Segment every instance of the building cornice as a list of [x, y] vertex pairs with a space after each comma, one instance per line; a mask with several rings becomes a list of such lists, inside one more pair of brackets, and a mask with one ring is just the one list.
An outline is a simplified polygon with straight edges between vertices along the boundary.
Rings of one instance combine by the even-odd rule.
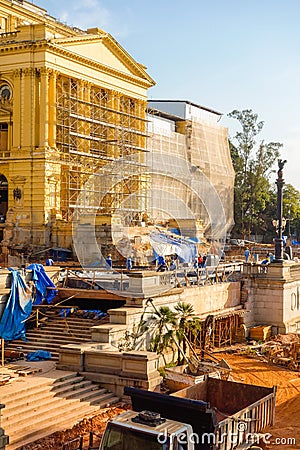
[[[56, 54], [62, 56], [87, 67], [91, 67], [106, 74], [142, 87], [147, 89], [156, 83], [144, 71], [140, 71], [141, 76], [126, 73], [78, 54], [53, 43], [52, 41], [43, 40], [43, 41], [34, 42], [30, 41], [26, 42], [10, 42], [0, 43], [0, 54], [3, 53], [23, 52], [26, 50], [47, 51], [51, 51]], [[34, 67], [38, 68], [40, 67], [36, 66]]]

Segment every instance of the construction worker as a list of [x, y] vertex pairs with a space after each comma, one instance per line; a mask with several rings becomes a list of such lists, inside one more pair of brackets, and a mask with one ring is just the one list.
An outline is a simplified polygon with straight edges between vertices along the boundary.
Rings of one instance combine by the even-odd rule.
[[49, 257], [50, 258], [47, 258], [46, 262], [46, 266], [53, 266], [54, 264], [54, 263], [53, 259]]
[[162, 272], [167, 270], [167, 266], [164, 256], [158, 256], [158, 260], [157, 261], [158, 265], [157, 270], [158, 272]]
[[246, 264], [247, 263], [249, 259], [250, 255], [250, 251], [248, 247], [247, 246], [244, 252], [245, 260]]
[[107, 258], [106, 259], [106, 267], [109, 271], [110, 270], [112, 269], [112, 265], [113, 263], [111, 254], [108, 254]]
[[126, 260], [126, 266], [127, 270], [132, 270], [132, 268], [133, 264], [132, 259], [130, 255]]
[[176, 264], [175, 257], [173, 256], [171, 256], [171, 258], [169, 270], [174, 271], [172, 270], [176, 270], [177, 266]]

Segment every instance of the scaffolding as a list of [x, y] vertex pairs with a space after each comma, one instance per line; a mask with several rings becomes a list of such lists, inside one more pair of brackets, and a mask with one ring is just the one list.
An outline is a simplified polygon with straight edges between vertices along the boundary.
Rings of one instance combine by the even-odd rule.
[[[145, 101], [129, 97], [119, 92], [92, 85], [83, 81], [59, 76], [57, 82], [56, 127], [56, 143], [60, 158], [61, 170], [60, 193], [60, 207], [62, 218], [71, 221], [77, 209], [86, 214], [98, 215], [115, 214], [121, 216], [123, 225], [129, 226], [138, 224], [145, 214], [155, 223], [171, 219], [187, 223], [201, 222], [206, 236], [215, 239], [223, 239], [233, 223], [233, 197], [234, 175], [228, 146], [227, 129], [217, 124], [207, 123], [195, 119], [177, 121], [175, 131], [151, 129], [147, 127], [146, 106]], [[196, 234], [196, 226], [191, 225], [189, 235]]]
[[194, 118], [190, 120], [184, 120], [176, 122], [176, 131], [166, 129], [160, 129], [155, 125], [149, 128], [147, 163], [151, 178], [150, 200], [149, 207], [153, 216], [159, 221], [167, 220], [171, 218], [180, 221], [201, 221], [206, 236], [213, 239], [223, 239], [233, 224], [233, 208], [234, 174], [228, 144], [227, 129], [217, 124], [205, 123]]
[[60, 155], [61, 168], [60, 207], [63, 219], [71, 221], [76, 210], [80, 209], [82, 213], [91, 214], [120, 214], [124, 219], [124, 223], [131, 224], [140, 212], [147, 210], [147, 192], [149, 180], [146, 173], [145, 155], [146, 149], [146, 131], [145, 102], [123, 95], [119, 92], [113, 91], [88, 84], [81, 81], [59, 76], [57, 84], [56, 129], [56, 145]]

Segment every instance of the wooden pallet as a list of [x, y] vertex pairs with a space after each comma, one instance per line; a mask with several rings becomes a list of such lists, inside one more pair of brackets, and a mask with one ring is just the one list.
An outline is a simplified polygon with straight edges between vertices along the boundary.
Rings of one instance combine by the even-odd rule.
[[41, 368], [35, 368], [28, 366], [22, 366], [14, 364], [9, 364], [5, 366], [8, 369], [12, 370], [17, 374], [20, 376], [25, 376], [33, 374], [39, 372], [43, 371], [42, 370]]
[[0, 372], [0, 386], [4, 385], [10, 382], [13, 377], [10, 377], [12, 376], [5, 374], [1, 374]]
[[40, 368], [27, 368], [29, 369], [17, 370], [16, 373], [20, 376], [25, 376], [40, 372], [43, 370]]

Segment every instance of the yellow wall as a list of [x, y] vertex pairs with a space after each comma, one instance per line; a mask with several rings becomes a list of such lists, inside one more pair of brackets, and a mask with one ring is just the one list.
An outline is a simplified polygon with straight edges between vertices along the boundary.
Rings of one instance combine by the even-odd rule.
[[[6, 228], [3, 236], [8, 249], [17, 245], [23, 249], [71, 244], [71, 210], [66, 206], [74, 193], [66, 191], [76, 183], [76, 189], [86, 181], [86, 172], [92, 172], [99, 162], [95, 166], [95, 155], [89, 160], [88, 155], [93, 153], [92, 149], [95, 144], [89, 137], [92, 127], [90, 90], [96, 87], [106, 90], [111, 98], [119, 98], [119, 102], [113, 104], [117, 114], [110, 114], [104, 125], [107, 129], [104, 138], [113, 143], [102, 147], [108, 156], [118, 156], [119, 150], [112, 138], [117, 128], [111, 128], [109, 121], [123, 128], [128, 125], [122, 123], [122, 97], [135, 103], [134, 115], [145, 119], [147, 91], [154, 83], [142, 66], [135, 61], [110, 35], [98, 29], [90, 30], [84, 34], [51, 19], [43, 9], [26, 2], [22, 4], [5, 0], [0, 0], [0, 17], [3, 33], [0, 37], [1, 48], [0, 57], [0, 87], [8, 83], [12, 90], [12, 97], [0, 106], [0, 124], [8, 123], [8, 146], [6, 154], [0, 152], [0, 173], [8, 179], [9, 199]], [[76, 97], [68, 113], [62, 104], [57, 109], [59, 86], [66, 79], [65, 85], [74, 83], [77, 87]], [[132, 118], [130, 126], [134, 126], [138, 132], [145, 133], [146, 122]], [[137, 133], [132, 138], [132, 146], [145, 148], [145, 138]], [[70, 99], [75, 94], [64, 89], [61, 93]], [[21, 199], [14, 196], [15, 188], [21, 190]], [[77, 150], [86, 154], [83, 158], [76, 156]], [[73, 150], [72, 158], [69, 150]]]

